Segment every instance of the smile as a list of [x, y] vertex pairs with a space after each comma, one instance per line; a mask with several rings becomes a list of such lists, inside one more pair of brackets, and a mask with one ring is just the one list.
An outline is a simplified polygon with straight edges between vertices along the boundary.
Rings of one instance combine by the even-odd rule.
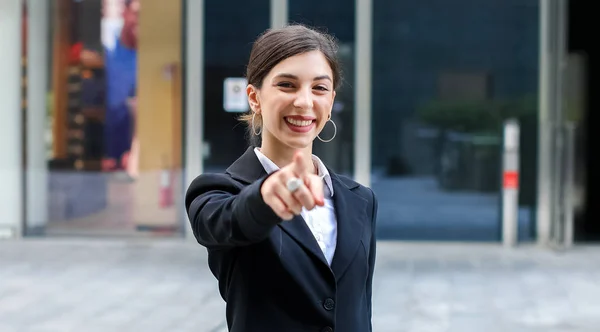
[[301, 120], [285, 117], [286, 122], [295, 126], [302, 127], [310, 126], [313, 122], [313, 120]]
[[285, 121], [289, 129], [294, 132], [299, 133], [305, 133], [309, 132], [314, 128], [315, 124], [315, 120], [313, 119], [304, 119], [300, 118], [284, 117]]

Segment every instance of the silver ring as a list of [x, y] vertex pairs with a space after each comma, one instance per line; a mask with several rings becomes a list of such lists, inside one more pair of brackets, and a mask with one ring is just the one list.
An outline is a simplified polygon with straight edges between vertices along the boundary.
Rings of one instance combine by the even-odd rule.
[[288, 190], [293, 193], [294, 192], [300, 188], [303, 183], [301, 179], [294, 177], [289, 179], [288, 178], [286, 185]]

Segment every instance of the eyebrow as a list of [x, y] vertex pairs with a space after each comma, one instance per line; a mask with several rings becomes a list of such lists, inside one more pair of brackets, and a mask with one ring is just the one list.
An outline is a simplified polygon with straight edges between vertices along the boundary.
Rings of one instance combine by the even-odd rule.
[[[276, 75], [275, 78], [284, 78], [297, 79], [299, 78], [295, 75], [287, 73], [283, 73]], [[332, 81], [332, 80], [329, 75], [319, 75], [321, 76], [317, 76], [312, 80], [315, 81], [326, 79]]]

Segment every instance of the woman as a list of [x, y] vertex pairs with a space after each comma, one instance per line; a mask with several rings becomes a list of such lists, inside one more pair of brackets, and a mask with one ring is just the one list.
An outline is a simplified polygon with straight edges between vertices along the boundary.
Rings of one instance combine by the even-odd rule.
[[262, 139], [256, 148], [251, 147], [222, 174], [202, 174], [193, 181], [187, 191], [185, 203], [194, 234], [199, 243], [208, 249], [210, 269], [219, 282], [220, 293], [227, 304], [226, 316], [229, 330], [234, 332], [357, 331], [371, 331], [371, 306], [372, 282], [375, 259], [375, 225], [377, 201], [371, 190], [332, 172], [312, 152], [313, 139], [331, 140], [317, 136], [330, 120], [336, 89], [340, 82], [340, 71], [336, 56], [336, 44], [330, 36], [299, 25], [294, 25], [268, 31], [255, 40], [247, 68], [247, 93], [251, 112], [243, 119], [248, 123], [250, 135]]

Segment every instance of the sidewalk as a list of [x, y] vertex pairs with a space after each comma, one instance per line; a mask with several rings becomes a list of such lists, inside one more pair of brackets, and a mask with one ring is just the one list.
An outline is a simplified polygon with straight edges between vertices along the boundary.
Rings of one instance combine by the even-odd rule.
[[[0, 242], [0, 332], [59, 331], [177, 331], [226, 332], [223, 301], [218, 294], [216, 282], [207, 268], [205, 250], [198, 245], [184, 241], [154, 240], [46, 239]], [[401, 331], [513, 332], [536, 331], [552, 332], [583, 331], [599, 331], [600, 322], [600, 247], [577, 247], [563, 254], [531, 247], [506, 250], [495, 244], [448, 244], [380, 242], [374, 290], [374, 332]]]

